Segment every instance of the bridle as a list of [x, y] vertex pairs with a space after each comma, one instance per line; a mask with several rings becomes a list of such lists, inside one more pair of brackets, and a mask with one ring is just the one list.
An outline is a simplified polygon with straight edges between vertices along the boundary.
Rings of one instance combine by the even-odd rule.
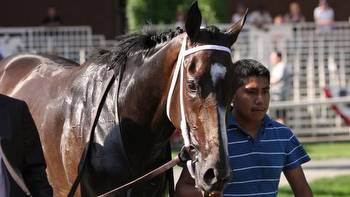
[[[184, 98], [183, 91], [184, 60], [186, 56], [203, 50], [217, 50], [226, 52], [231, 55], [231, 50], [230, 48], [218, 45], [203, 45], [192, 48], [186, 50], [187, 40], [187, 36], [185, 35], [181, 46], [176, 65], [172, 79], [168, 94], [167, 101], [166, 110], [168, 118], [172, 122], [170, 114], [170, 108], [172, 96], [176, 85], [179, 73], [180, 73], [180, 92], [179, 96], [180, 110], [180, 126], [181, 132], [184, 142], [184, 146], [187, 150], [195, 148], [195, 147], [191, 142], [190, 134], [187, 125], [185, 111]], [[186, 163], [188, 170], [192, 177], [195, 178], [194, 164], [197, 160], [197, 158], [192, 159], [187, 161]]]
[[[172, 122], [170, 115], [170, 105], [172, 97], [178, 77], [180, 72], [180, 115], [181, 119], [180, 126], [181, 131], [184, 142], [184, 146], [176, 158], [173, 159], [154, 170], [134, 180], [108, 192], [98, 196], [101, 197], [106, 197], [124, 190], [128, 189], [137, 184], [144, 181], [149, 180], [157, 176], [175, 166], [186, 162], [187, 167], [192, 177], [195, 178], [194, 173], [194, 165], [197, 159], [193, 159], [189, 152], [189, 148], [196, 148], [191, 143], [190, 135], [187, 126], [185, 111], [183, 92], [184, 60], [186, 56], [199, 51], [206, 50], [214, 50], [225, 51], [231, 55], [231, 50], [230, 48], [218, 45], [203, 45], [192, 48], [186, 50], [187, 36], [185, 35], [180, 49], [176, 65], [169, 90], [167, 99], [166, 110], [168, 118]], [[88, 154], [92, 140], [94, 130], [96, 126], [98, 118], [100, 113], [107, 94], [115, 78], [114, 74], [108, 84], [101, 99], [100, 103], [94, 117], [94, 123], [90, 130], [90, 139], [87, 146], [82, 158], [86, 158]], [[82, 175], [83, 167], [79, 170], [78, 175], [71, 188], [69, 192], [68, 197], [72, 197], [74, 194], [79, 184]], [[121, 79], [124, 69], [123, 67], [119, 73]]]

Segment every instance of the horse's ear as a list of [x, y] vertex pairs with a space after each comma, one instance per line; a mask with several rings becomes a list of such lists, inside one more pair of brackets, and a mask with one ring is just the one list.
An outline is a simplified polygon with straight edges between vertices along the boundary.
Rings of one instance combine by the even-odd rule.
[[196, 0], [192, 5], [187, 14], [185, 25], [185, 29], [187, 34], [192, 41], [196, 36], [199, 33], [202, 20], [202, 16], [200, 11], [198, 7], [198, 3]]
[[240, 20], [233, 24], [229, 26], [227, 30], [226, 29], [226, 33], [230, 35], [232, 39], [232, 45], [235, 42], [239, 34], [242, 29], [247, 17], [248, 12], [248, 8], [245, 12], [245, 13], [241, 18]]

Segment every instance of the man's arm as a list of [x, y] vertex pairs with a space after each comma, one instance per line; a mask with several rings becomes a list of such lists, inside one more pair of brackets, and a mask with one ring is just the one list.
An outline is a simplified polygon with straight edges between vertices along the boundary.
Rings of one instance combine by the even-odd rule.
[[22, 118], [22, 129], [21, 134], [24, 138], [24, 164], [22, 172], [23, 177], [29, 189], [33, 196], [44, 197], [52, 197], [52, 189], [48, 182], [47, 178], [46, 169], [46, 165], [41, 145], [39, 136], [34, 121], [26, 104], [24, 102], [21, 108]]
[[301, 166], [298, 167], [293, 169], [287, 170], [284, 171], [284, 174], [290, 185], [292, 189], [295, 196], [296, 197], [312, 197], [313, 195], [313, 194], [310, 187], [309, 186], [305, 177], [303, 170]]
[[197, 189], [195, 187], [195, 182], [193, 178], [190, 175], [187, 169], [188, 168], [183, 168], [183, 169], [179, 178], [176, 185], [175, 196], [178, 197], [189, 197], [187, 196], [194, 197], [203, 197], [202, 193]]
[[[190, 175], [187, 169], [188, 168], [183, 168], [179, 179], [176, 185], [175, 196], [178, 197], [202, 197], [204, 196], [202, 192], [196, 188], [195, 187], [195, 182], [193, 178]], [[213, 192], [208, 195], [210, 197], [222, 197], [224, 193], [220, 192]]]

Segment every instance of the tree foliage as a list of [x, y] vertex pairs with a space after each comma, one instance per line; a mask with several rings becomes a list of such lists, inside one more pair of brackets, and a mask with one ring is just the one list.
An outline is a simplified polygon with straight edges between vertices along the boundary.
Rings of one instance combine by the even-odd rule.
[[[181, 12], [186, 13], [193, 1], [194, 0], [127, 0], [127, 14], [129, 30], [132, 31], [138, 30], [139, 28], [148, 23], [155, 24], [170, 24], [174, 23], [176, 19], [175, 17], [177, 12]], [[201, 10], [205, 22], [212, 23], [229, 22], [229, 6], [228, 0], [198, 0], [199, 6]]]

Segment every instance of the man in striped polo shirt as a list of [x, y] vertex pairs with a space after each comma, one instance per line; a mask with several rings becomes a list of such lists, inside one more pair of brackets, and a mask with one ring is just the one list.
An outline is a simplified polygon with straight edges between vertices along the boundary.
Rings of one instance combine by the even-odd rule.
[[[234, 64], [235, 68], [234, 75], [236, 82], [233, 87], [235, 93], [232, 102], [232, 113], [228, 114], [228, 121], [227, 128], [229, 160], [231, 169], [232, 176], [225, 188], [223, 194], [216, 193], [208, 196], [235, 196], [239, 197], [252, 196], [272, 197], [277, 196], [278, 188], [281, 172], [284, 173], [296, 197], [306, 197], [313, 196], [312, 192], [305, 178], [301, 165], [311, 159], [309, 157], [296, 137], [288, 127], [273, 120], [266, 113], [269, 107], [270, 97], [270, 74], [266, 67], [254, 60], [247, 59], [238, 61]], [[178, 197], [185, 196], [202, 196], [201, 192], [194, 187], [194, 181], [190, 176], [186, 168], [184, 169], [176, 186], [176, 194]]]

